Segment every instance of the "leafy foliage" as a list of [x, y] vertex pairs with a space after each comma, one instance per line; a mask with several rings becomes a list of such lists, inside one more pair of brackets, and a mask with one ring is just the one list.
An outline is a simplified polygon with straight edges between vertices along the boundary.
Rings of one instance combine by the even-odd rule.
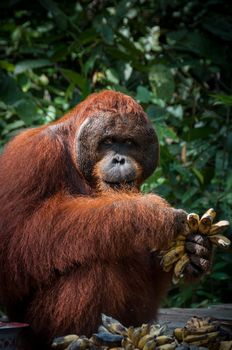
[[[232, 124], [231, 116], [232, 96], [232, 53], [230, 47], [232, 40], [232, 7], [230, 3], [220, 0], [208, 0], [204, 2], [197, 0], [136, 0], [106, 1], [102, 0], [86, 1], [68, 1], [41, 0], [34, 2], [15, 0], [7, 0], [0, 3], [0, 142], [1, 146], [23, 128], [47, 123], [62, 115], [90, 93], [104, 88], [119, 90], [135, 97], [144, 107], [155, 126], [159, 135], [161, 147], [161, 157], [160, 166], [143, 187], [144, 192], [154, 191], [165, 197], [175, 206], [200, 213], [210, 207], [214, 207], [218, 213], [218, 218], [227, 218], [232, 222], [231, 210], [232, 204]], [[199, 284], [173, 289], [165, 305], [173, 306], [196, 306], [228, 301], [232, 291], [232, 284], [230, 273], [232, 266], [231, 251], [225, 252], [219, 251], [211, 274]]]

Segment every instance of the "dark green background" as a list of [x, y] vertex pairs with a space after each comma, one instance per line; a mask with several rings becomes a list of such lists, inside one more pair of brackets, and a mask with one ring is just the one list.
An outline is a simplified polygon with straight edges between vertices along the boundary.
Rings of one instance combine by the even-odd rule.
[[[197, 0], [190, 1], [186, 0], [94, 1], [55, 1], [49, 0], [31, 1], [9, 0], [0, 2], [0, 142], [1, 146], [23, 128], [45, 124], [61, 116], [90, 93], [104, 88], [118, 90], [135, 97], [143, 106], [154, 124], [159, 135], [161, 147], [161, 157], [160, 166], [154, 174], [143, 186], [143, 191], [153, 191], [165, 197], [174, 206], [201, 213], [207, 208], [214, 207], [218, 213], [218, 219], [226, 218], [231, 220], [232, 194], [232, 124], [231, 116], [232, 96], [232, 10], [230, 1], [211, 0], [207, 1]], [[218, 250], [212, 274], [196, 285], [174, 287], [165, 303], [166, 306], [202, 306], [212, 303], [231, 302], [232, 288], [231, 274], [232, 266], [231, 250], [226, 252]]]

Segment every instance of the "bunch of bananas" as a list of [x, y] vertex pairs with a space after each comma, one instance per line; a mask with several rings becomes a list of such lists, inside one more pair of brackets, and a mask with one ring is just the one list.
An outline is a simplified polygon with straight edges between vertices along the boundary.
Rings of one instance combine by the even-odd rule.
[[182, 343], [182, 342], [194, 345], [200, 346], [207, 345], [207, 346], [215, 342], [219, 334], [218, 327], [216, 324], [211, 323], [209, 318], [204, 318], [192, 317], [187, 323], [185, 327], [183, 328], [176, 328], [174, 331], [174, 335], [178, 342]]
[[68, 335], [63, 337], [55, 338], [52, 344], [52, 348], [59, 350], [76, 350], [95, 349], [105, 350], [109, 349], [114, 350], [135, 350], [133, 349], [142, 350], [172, 350], [176, 349], [177, 342], [175, 341], [174, 337], [168, 335], [164, 335], [167, 329], [166, 325], [162, 326], [158, 324], [144, 324], [140, 327], [132, 327], [126, 328], [119, 322], [113, 318], [102, 314], [102, 324], [99, 328], [97, 333], [93, 334], [89, 339], [84, 336], [79, 337], [76, 335]]
[[231, 333], [228, 333], [221, 327], [219, 322], [215, 321], [208, 317], [204, 318], [194, 316], [187, 322], [184, 328], [176, 328], [174, 331], [174, 335], [179, 343], [189, 345], [191, 350], [192, 346], [202, 347], [203, 345], [206, 349], [215, 350], [232, 350], [232, 340], [225, 340], [231, 337]]
[[232, 350], [231, 330], [227, 330], [217, 321], [207, 318], [192, 317], [183, 328], [176, 328], [172, 335], [166, 324], [162, 325], [156, 324], [143, 324], [139, 327], [125, 327], [119, 322], [113, 318], [102, 314], [102, 324], [99, 328], [97, 333], [93, 334], [90, 339], [84, 336], [68, 335], [63, 337], [55, 338], [51, 347], [56, 350], [84, 350], [88, 349], [93, 350], [198, 350]]
[[217, 213], [212, 209], [207, 210], [203, 216], [199, 218], [198, 214], [192, 213], [188, 215], [187, 220], [189, 230], [187, 230], [186, 234], [182, 234], [177, 237], [175, 241], [172, 242], [167, 250], [161, 252], [162, 257], [161, 264], [164, 271], [169, 272], [173, 268], [173, 278], [172, 280], [174, 284], [177, 284], [184, 274], [184, 270], [186, 266], [190, 261], [185, 249], [186, 240], [189, 234], [196, 233], [203, 235], [207, 235], [208, 239], [216, 246], [227, 247], [231, 244], [230, 240], [221, 234], [224, 230], [228, 228], [229, 222], [225, 220], [213, 224], [213, 221]]

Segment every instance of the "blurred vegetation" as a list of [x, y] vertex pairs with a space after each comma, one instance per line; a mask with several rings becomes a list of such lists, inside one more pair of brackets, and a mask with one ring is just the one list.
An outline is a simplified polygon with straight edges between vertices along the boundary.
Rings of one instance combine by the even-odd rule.
[[[232, 122], [231, 114], [232, 100], [232, 5], [230, 1], [212, 0], [146, 0], [110, 1], [99, 0], [87, 1], [41, 0], [37, 1], [1, 0], [0, 8], [0, 147], [23, 128], [47, 123], [61, 116], [68, 110], [92, 92], [105, 88], [118, 90], [135, 97], [143, 106], [154, 124], [159, 135], [161, 147], [161, 159], [159, 168], [143, 187], [144, 191], [154, 191], [163, 196], [175, 206], [200, 213], [213, 206], [218, 213], [218, 219], [225, 218], [232, 220], [231, 212], [232, 204]], [[221, 250], [217, 253], [212, 273], [197, 285], [181, 286], [173, 289], [165, 303], [166, 306], [204, 306], [212, 303], [231, 302], [232, 288], [231, 272], [232, 268], [232, 259], [231, 250], [226, 252]]]

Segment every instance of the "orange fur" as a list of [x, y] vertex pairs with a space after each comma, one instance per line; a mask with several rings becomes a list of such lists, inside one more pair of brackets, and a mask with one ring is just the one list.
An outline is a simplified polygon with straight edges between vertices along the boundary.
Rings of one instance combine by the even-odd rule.
[[0, 197], [1, 207], [0, 230], [0, 302], [4, 307], [12, 320], [29, 322], [34, 332], [43, 342], [43, 348], [56, 336], [73, 333], [90, 335], [98, 327], [101, 311], [116, 318], [127, 324], [138, 324], [149, 321], [155, 317], [161, 298], [166, 292], [170, 278], [169, 274], [162, 273], [158, 260], [150, 256], [150, 250], [155, 247], [163, 249], [175, 233], [175, 219], [174, 212], [164, 199], [152, 194], [109, 192], [97, 194], [85, 180], [79, 170], [75, 160], [74, 146], [76, 133], [85, 119], [90, 116], [97, 117], [97, 112], [112, 111], [129, 118], [135, 118], [139, 115], [147, 118], [141, 107], [129, 96], [110, 91], [105, 91], [98, 94], [93, 94], [68, 114], [53, 124], [25, 131], [8, 144], [0, 158]]

